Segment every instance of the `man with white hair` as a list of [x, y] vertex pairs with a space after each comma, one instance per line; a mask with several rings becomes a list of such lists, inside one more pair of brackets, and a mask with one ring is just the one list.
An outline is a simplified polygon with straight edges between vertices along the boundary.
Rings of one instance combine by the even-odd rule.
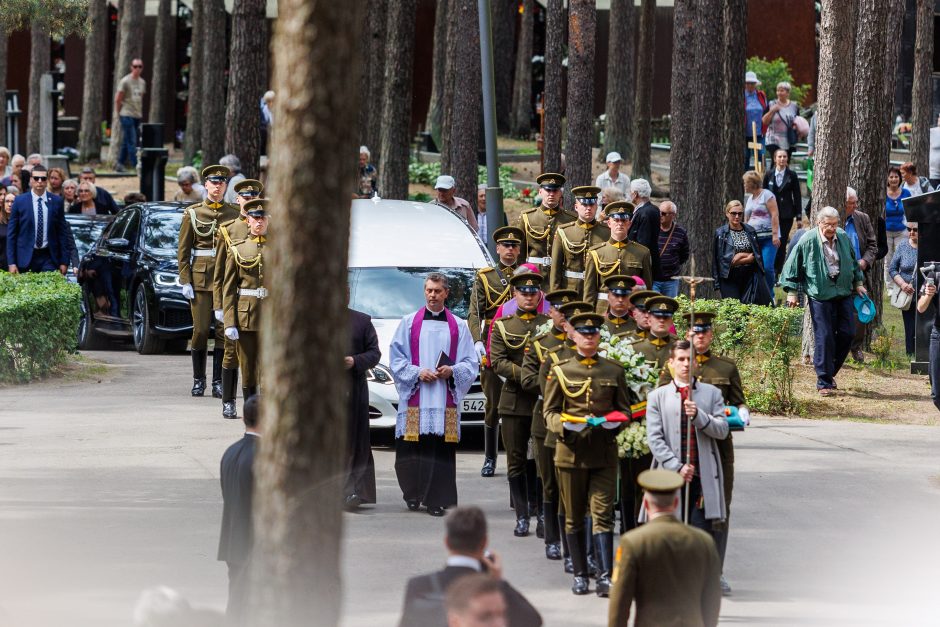
[[817, 227], [807, 232], [800, 240], [785, 263], [779, 282], [787, 294], [787, 306], [797, 307], [797, 292], [802, 291], [808, 298], [813, 327], [815, 345], [813, 361], [817, 376], [817, 389], [821, 396], [830, 396], [837, 387], [834, 378], [841, 368], [849, 352], [855, 332], [855, 309], [853, 302], [853, 295], [867, 296], [863, 272], [856, 257], [854, 246], [848, 234], [839, 227], [839, 212], [832, 207], [824, 207], [816, 215]]
[[660, 219], [660, 210], [650, 202], [652, 191], [649, 181], [643, 179], [634, 179], [630, 184], [630, 199], [636, 208], [627, 238], [648, 248], [651, 254], [651, 261], [653, 277], [660, 275], [659, 245]]
[[654, 274], [652, 289], [666, 296], [675, 298], [678, 294], [679, 288], [679, 279], [672, 278], [680, 273], [681, 267], [688, 259], [690, 255], [690, 249], [686, 230], [677, 224], [677, 206], [671, 201], [667, 200], [660, 203], [660, 231], [657, 245], [659, 258], [658, 274]]
[[377, 169], [370, 163], [371, 153], [367, 146], [363, 145], [359, 149], [358, 172], [359, 174], [357, 188], [354, 198], [367, 199], [378, 193], [377, 184]]

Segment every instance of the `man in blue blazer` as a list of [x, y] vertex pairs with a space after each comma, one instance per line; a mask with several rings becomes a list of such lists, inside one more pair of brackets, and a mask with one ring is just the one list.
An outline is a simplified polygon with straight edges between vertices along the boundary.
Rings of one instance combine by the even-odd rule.
[[11, 273], [56, 271], [66, 274], [70, 254], [68, 232], [69, 226], [65, 219], [62, 198], [47, 192], [47, 171], [44, 165], [36, 165], [32, 171], [30, 181], [31, 191], [17, 196], [13, 203], [7, 231], [7, 257], [8, 269]]

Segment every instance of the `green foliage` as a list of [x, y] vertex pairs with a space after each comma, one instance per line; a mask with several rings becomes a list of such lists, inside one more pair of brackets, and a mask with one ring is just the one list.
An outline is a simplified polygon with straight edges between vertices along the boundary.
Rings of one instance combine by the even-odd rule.
[[796, 84], [788, 64], [782, 57], [770, 60], [759, 57], [752, 57], [747, 59], [746, 70], [755, 72], [762, 85], [758, 87], [767, 93], [768, 101], [776, 98], [775, 92], [777, 83], [785, 81], [791, 84], [790, 98], [798, 104], [802, 104], [806, 94], [813, 86], [809, 84]]
[[432, 198], [429, 194], [421, 192], [419, 193], [409, 194], [409, 200], [419, 202], [425, 202], [423, 203], [431, 202]]
[[89, 28], [87, 17], [89, 0], [3, 0], [0, 10], [0, 28], [9, 33], [30, 27], [33, 22], [40, 22], [52, 38], [61, 39], [73, 33], [83, 37], [87, 35]]
[[[771, 414], [799, 413], [793, 393], [794, 363], [800, 352], [800, 323], [803, 313], [803, 309], [782, 307], [776, 308], [743, 304], [734, 299], [714, 300], [700, 300], [695, 301], [695, 311], [700, 312], [707, 311], [716, 313], [712, 348], [717, 353], [736, 360], [741, 375], [748, 406], [759, 412]], [[677, 331], [682, 337], [687, 331], [687, 323], [678, 315], [689, 312], [690, 303], [687, 297], [679, 296], [680, 308], [675, 319]]]
[[58, 273], [25, 274], [15, 275], [0, 273], [0, 382], [26, 382], [44, 376], [61, 364], [67, 352], [75, 347], [80, 311], [81, 290], [78, 286], [68, 282]]
[[[422, 162], [412, 159], [409, 164], [409, 183], [416, 184], [433, 185], [441, 172], [440, 162]], [[504, 198], [520, 198], [521, 194], [512, 183], [513, 169], [509, 166], [504, 165], [499, 167], [499, 182], [502, 189]], [[478, 165], [478, 183], [486, 183], [486, 168]]]
[[881, 326], [875, 331], [874, 336], [871, 342], [870, 348], [875, 357], [871, 365], [878, 368], [892, 369], [898, 367], [897, 363], [892, 357], [893, 347], [896, 330], [893, 325], [887, 328]]

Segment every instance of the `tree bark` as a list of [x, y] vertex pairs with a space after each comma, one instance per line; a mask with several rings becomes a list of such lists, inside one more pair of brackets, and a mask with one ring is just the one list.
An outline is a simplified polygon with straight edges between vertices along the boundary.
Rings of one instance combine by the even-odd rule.
[[454, 0], [451, 9], [456, 18], [456, 37], [452, 39], [459, 61], [460, 73], [459, 82], [454, 75], [453, 104], [451, 122], [450, 153], [450, 170], [441, 172], [454, 176], [456, 183], [456, 195], [465, 199], [472, 204], [476, 196], [478, 181], [478, 154], [482, 108], [482, 85], [480, 61], [480, 39], [477, 4], [476, 0]]
[[592, 167], [594, 88], [596, 5], [594, 0], [569, 0], [569, 39], [568, 58], [569, 75], [566, 112], [567, 120], [567, 133], [565, 154], [567, 175], [566, 198], [570, 195], [570, 189], [577, 186], [593, 184]]
[[512, 89], [512, 122], [511, 131], [514, 136], [527, 139], [531, 134], [532, 118], [532, 67], [534, 28], [534, 0], [524, 0], [516, 58], [515, 79]]
[[379, 191], [383, 198], [408, 199], [408, 171], [409, 159], [413, 61], [415, 42], [415, 28], [416, 0], [397, 0], [389, 4], [387, 31], [384, 106], [381, 118], [381, 151], [383, 161], [378, 180]]
[[262, 82], [264, 66], [267, 62], [268, 54], [267, 30], [257, 26], [265, 23], [266, 0], [235, 0], [232, 13], [233, 23], [230, 55], [229, 92], [233, 95], [228, 100], [225, 118], [225, 152], [238, 156], [246, 178], [256, 178], [260, 175], [261, 137], [260, 102], [265, 86]]
[[361, 70], [363, 84], [360, 92], [361, 98], [359, 135], [361, 144], [367, 146], [371, 153], [371, 162], [377, 166], [381, 161], [381, 125], [383, 109], [385, 85], [386, 43], [386, 26], [388, 11], [388, 0], [376, 0], [369, 5], [364, 32], [366, 42], [362, 49], [365, 53]]
[[[5, 29], [0, 26], [0, 86], [4, 86], [4, 97], [5, 99], [5, 87], [7, 83], [8, 55], [7, 56], [8, 42], [8, 37]], [[3, 104], [0, 108], [0, 145], [8, 146], [13, 142], [9, 142], [6, 136], [6, 108], [4, 99]]]
[[698, 14], [693, 0], [676, 0], [674, 4], [674, 24], [671, 91], [670, 166], [670, 197], [679, 207], [692, 209], [691, 169], [695, 151], [693, 136], [694, 123], [696, 114], [694, 107], [695, 87], [699, 84], [695, 75], [696, 67], [695, 56], [689, 53], [696, 45], [695, 33]]
[[[203, 0], [204, 8], [202, 38], [204, 44], [202, 82], [202, 119], [201, 132], [203, 159], [203, 166], [217, 164], [224, 154], [226, 98], [227, 94], [225, 72], [228, 53], [226, 30], [226, 14], [224, 0]], [[256, 102], [251, 105], [254, 111], [260, 115], [257, 110], [260, 104]]]
[[447, 11], [445, 71], [444, 69], [442, 96], [440, 101], [441, 113], [441, 129], [439, 141], [441, 172], [452, 172], [452, 157], [454, 153], [452, 143], [455, 90], [457, 86], [456, 76], [461, 66], [458, 56], [459, 52], [459, 46], [457, 40], [459, 30], [458, 21], [459, 12], [458, 5], [458, 0], [448, 0]]
[[96, 162], [100, 160], [102, 147], [101, 128], [104, 117], [104, 104], [101, 86], [104, 80], [104, 69], [106, 65], [105, 49], [106, 49], [108, 21], [108, 3], [104, 0], [92, 0], [89, 4], [88, 14], [89, 32], [85, 42], [82, 111], [79, 145], [79, 162]]
[[[111, 97], [113, 101], [121, 79], [130, 72], [131, 61], [136, 58], [142, 58], [143, 40], [144, 0], [121, 0], [118, 25], [119, 39], [116, 56]], [[115, 106], [112, 113], [111, 130], [108, 158], [108, 163], [115, 164], [119, 155], [122, 138], [119, 111]]]
[[516, 30], [517, 0], [490, 0], [493, 37], [495, 96], [497, 127], [498, 133], [511, 133], [516, 110], [516, 94], [519, 78], [518, 72], [523, 40], [527, 35], [525, 23], [527, 16], [529, 20], [529, 53], [525, 63], [529, 78], [528, 90], [530, 103], [531, 99], [532, 17], [532, 0], [522, 0], [529, 5], [523, 16], [518, 51], [516, 47]]
[[607, 86], [605, 105], [605, 140], [602, 152], [606, 154], [614, 150], [625, 157], [632, 154], [632, 138], [635, 101], [634, 96], [636, 61], [636, 50], [634, 38], [634, 0], [611, 0], [609, 16], [609, 32]]
[[[350, 206], [350, 189], [354, 189], [358, 106], [358, 84], [348, 77], [358, 75], [360, 30], [366, 3], [314, 2], [307, 0], [281, 0], [273, 48], [275, 104], [270, 177], [272, 208], [269, 284], [261, 335], [265, 385], [262, 418], [264, 434], [255, 463], [254, 521], [256, 530], [254, 556], [252, 625], [337, 626], [341, 610], [342, 482], [345, 464], [345, 429], [337, 427], [337, 418], [347, 414], [343, 358], [348, 352], [346, 280]], [[323, 291], [310, 288], [310, 270], [313, 266], [323, 284], [336, 287]], [[310, 204], [310, 191], [317, 189], [319, 202]]]
[[149, 121], [153, 123], [166, 123], [166, 104], [168, 91], [173, 88], [171, 81], [173, 74], [169, 67], [170, 50], [173, 43], [172, 38], [174, 19], [172, 13], [171, 0], [159, 0], [154, 46], [153, 67], [150, 94]]
[[928, 0], [916, 0], [917, 19], [912, 102], [912, 115], [911, 160], [917, 168], [918, 176], [929, 176], [929, 129], [933, 126], [932, 113], [932, 66], [934, 50], [934, 3]]
[[[641, 6], [638, 47], [637, 52], [637, 76], [635, 96], [635, 119], [633, 149], [633, 178], [651, 179], [651, 146], [652, 89], [654, 68], [655, 23], [656, 0], [642, 0]], [[685, 49], [680, 53], [689, 57], [689, 62], [694, 62], [695, 55], [689, 53], [690, 49]], [[675, 10], [678, 17], [679, 12], [677, 6]]]
[[47, 31], [40, 21], [34, 21], [31, 26], [31, 46], [29, 80], [30, 91], [29, 96], [29, 107], [27, 123], [26, 153], [36, 153], [40, 151], [41, 126], [40, 109], [42, 95], [40, 85], [40, 80], [43, 74], [49, 71], [51, 58], [51, 47], [50, 38]]
[[448, 0], [436, 0], [434, 39], [432, 66], [432, 88], [428, 111], [425, 124], [425, 130], [430, 133], [439, 151], [442, 149], [442, 103], [444, 96], [445, 77], [447, 62]]
[[193, 163], [197, 152], [201, 149], [202, 139], [201, 127], [202, 123], [202, 103], [203, 51], [205, 47], [202, 34], [203, 30], [204, 6], [203, 2], [193, 2], [191, 30], [192, 34], [191, 57], [189, 65], [187, 111], [187, 122], [184, 139], [184, 161], [188, 166]]
[[744, 103], [744, 77], [746, 70], [747, 30], [740, 26], [747, 23], [747, 0], [728, 0], [724, 3], [723, 14], [723, 33], [724, 49], [722, 91], [723, 124], [721, 126], [723, 138], [721, 148], [720, 175], [723, 181], [722, 200], [727, 201], [741, 196], [742, 186], [742, 162], [746, 140], [743, 130], [746, 123]]
[[565, 38], [566, 10], [562, 0], [546, 0], [545, 76], [545, 88], [543, 96], [544, 135], [543, 140], [543, 171], [548, 172], [562, 173], [564, 169], [561, 160], [562, 132], [562, 98], [564, 91], [563, 61]]

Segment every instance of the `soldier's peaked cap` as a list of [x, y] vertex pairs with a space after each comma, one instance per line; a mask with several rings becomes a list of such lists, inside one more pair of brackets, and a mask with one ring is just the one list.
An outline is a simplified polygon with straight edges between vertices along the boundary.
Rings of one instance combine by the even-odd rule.
[[557, 309], [568, 318], [581, 313], [592, 312], [595, 308], [593, 304], [583, 301], [573, 301], [564, 304]]
[[542, 173], [536, 179], [538, 185], [547, 189], [556, 189], [562, 187], [566, 181], [566, 177], [561, 174], [555, 173]]
[[499, 244], [516, 243], [521, 243], [524, 237], [524, 234], [521, 228], [513, 226], [505, 226], [493, 231], [493, 237], [494, 241]]
[[237, 193], [246, 191], [262, 192], [264, 188], [263, 184], [259, 181], [255, 179], [245, 179], [238, 182], [234, 185], [234, 191]]
[[544, 278], [542, 275], [534, 272], [525, 272], [514, 275], [508, 280], [513, 287], [522, 291], [536, 291], [540, 289]]
[[643, 311], [647, 311], [646, 302], [648, 299], [660, 295], [656, 292], [651, 290], [639, 290], [641, 291], [633, 292], [629, 297], [629, 301], [636, 307]]
[[573, 196], [576, 198], [596, 198], [600, 194], [601, 190], [599, 187], [588, 185], [583, 186], [573, 187], [571, 191]]
[[578, 331], [584, 333], [597, 332], [603, 325], [604, 315], [591, 311], [577, 314], [569, 319], [569, 323]]
[[654, 493], [673, 493], [682, 487], [684, 482], [681, 476], [676, 472], [663, 469], [652, 469], [641, 472], [637, 479], [638, 483], [644, 490]]
[[692, 313], [688, 312], [682, 316], [688, 322], [690, 329], [703, 331], [712, 327], [716, 314], [712, 312], [696, 312], [694, 315], [694, 320]]
[[635, 211], [635, 205], [628, 201], [614, 201], [604, 206], [605, 212], [608, 218], [631, 219]]
[[605, 279], [604, 284], [607, 288], [609, 292], [619, 295], [628, 295], [636, 285], [636, 281], [632, 276], [624, 275], [613, 275]]
[[650, 298], [645, 301], [646, 311], [655, 316], [671, 317], [679, 307], [679, 302], [670, 297], [659, 295]]
[[246, 203], [245, 208], [246, 214], [256, 218], [268, 216], [267, 206], [269, 201], [266, 199], [256, 199]]
[[552, 307], [558, 309], [566, 304], [578, 300], [579, 294], [576, 290], [568, 289], [560, 289], [547, 293], [545, 296], [546, 300], [550, 303]]
[[221, 165], [212, 165], [205, 167], [201, 172], [202, 180], [217, 180], [221, 177], [228, 181], [231, 175], [231, 171], [227, 166]]

